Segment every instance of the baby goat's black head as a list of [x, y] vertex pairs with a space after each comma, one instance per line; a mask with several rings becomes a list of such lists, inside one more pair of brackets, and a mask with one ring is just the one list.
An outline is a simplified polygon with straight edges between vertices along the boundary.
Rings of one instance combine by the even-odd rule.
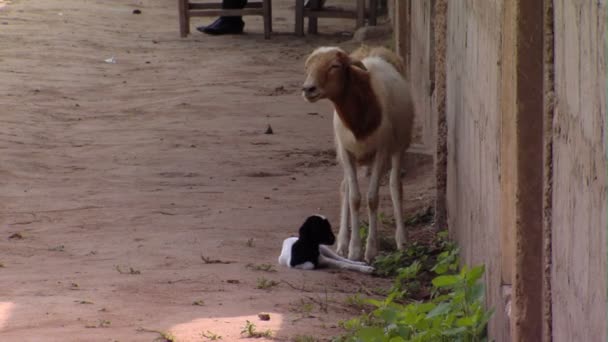
[[329, 245], [333, 245], [335, 241], [335, 237], [332, 231], [331, 225], [327, 219], [319, 215], [314, 215], [309, 217], [308, 217], [304, 223], [299, 230], [299, 239], [309, 242], [318, 244]]

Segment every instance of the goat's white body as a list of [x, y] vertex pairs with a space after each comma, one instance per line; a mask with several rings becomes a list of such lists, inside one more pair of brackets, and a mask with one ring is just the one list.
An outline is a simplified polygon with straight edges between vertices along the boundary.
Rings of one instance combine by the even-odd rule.
[[[363, 263], [349, 260], [341, 257], [334, 252], [328, 247], [320, 244], [319, 248], [320, 254], [318, 263], [321, 266], [351, 270], [366, 273], [372, 273], [374, 268]], [[315, 268], [314, 264], [311, 262], [305, 262], [299, 265], [291, 266], [291, 256], [293, 244], [298, 241], [298, 237], [290, 237], [283, 241], [281, 253], [278, 259], [280, 265], [303, 270], [311, 270]]]
[[[378, 128], [364, 139], [358, 140], [344, 124], [336, 111], [334, 111], [334, 132], [336, 140], [338, 158], [344, 168], [344, 178], [342, 186], [342, 207], [337, 252], [343, 255], [348, 255], [349, 259], [357, 260], [361, 259], [361, 244], [359, 234], [358, 212], [360, 204], [360, 196], [356, 169], [358, 160], [370, 160], [371, 175], [368, 195], [369, 217], [369, 233], [364, 258], [369, 262], [377, 255], [377, 245], [376, 236], [378, 197], [380, 179], [390, 166], [391, 171], [390, 180], [390, 188], [397, 228], [396, 233], [396, 243], [399, 248], [405, 243], [405, 230], [402, 219], [400, 170], [403, 153], [410, 143], [414, 112], [409, 85], [395, 67], [380, 57], [369, 57], [362, 60], [370, 75], [371, 87], [380, 105], [381, 111], [381, 122]], [[351, 232], [350, 243], [348, 237], [348, 219], [350, 213]]]
[[380, 149], [386, 149], [389, 154], [403, 150], [404, 145], [409, 144], [410, 139], [399, 129], [410, 124], [412, 118], [404, 114], [404, 109], [412, 105], [409, 85], [392, 65], [378, 57], [369, 57], [362, 61], [370, 73], [370, 82], [380, 104], [382, 115], [382, 120], [379, 127], [369, 136], [363, 140], [357, 140], [352, 132], [344, 124], [335, 110], [333, 119], [336, 141], [340, 150], [345, 150], [353, 154], [356, 159], [362, 159], [367, 155], [374, 153]]

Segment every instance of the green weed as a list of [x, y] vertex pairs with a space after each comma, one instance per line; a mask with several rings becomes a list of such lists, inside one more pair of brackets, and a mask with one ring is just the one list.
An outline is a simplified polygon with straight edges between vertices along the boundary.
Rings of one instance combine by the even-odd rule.
[[276, 281], [267, 279], [263, 277], [257, 279], [257, 284], [256, 288], [259, 289], [269, 289], [280, 284]]
[[247, 319], [246, 324], [242, 329], [240, 334], [248, 338], [260, 338], [264, 337], [268, 338], [272, 337], [272, 332], [269, 330], [261, 331], [257, 331], [256, 325], [248, 320]]
[[[394, 283], [387, 297], [383, 300], [363, 299], [353, 296], [346, 300], [352, 304], [371, 305], [372, 311], [342, 323], [343, 327], [349, 332], [345, 335], [337, 338], [334, 341], [359, 342], [411, 341], [424, 342], [449, 342], [453, 341], [472, 342], [487, 341], [487, 324], [494, 311], [484, 308], [484, 287], [480, 280], [485, 270], [483, 265], [470, 268], [465, 266], [459, 271], [458, 248], [447, 239], [447, 233], [442, 232], [430, 246], [411, 245], [403, 251], [391, 254], [379, 259], [375, 265], [384, 275], [395, 275]], [[417, 298], [423, 300], [411, 300]]]
[[205, 338], [207, 340], [212, 341], [221, 340], [222, 338], [223, 337], [219, 335], [208, 330], [208, 331], [201, 333], [201, 337]]
[[277, 271], [273, 265], [269, 264], [255, 264], [249, 263], [251, 264], [247, 264], [246, 267], [255, 271], [256, 271], [272, 272], [270, 273], [277, 272]]

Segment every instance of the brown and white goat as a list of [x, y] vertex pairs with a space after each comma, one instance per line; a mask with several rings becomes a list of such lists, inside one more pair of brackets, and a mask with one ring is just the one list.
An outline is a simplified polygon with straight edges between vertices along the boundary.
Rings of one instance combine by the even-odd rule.
[[[384, 48], [362, 48], [350, 55], [336, 47], [320, 47], [313, 51], [305, 63], [307, 77], [303, 85], [303, 95], [306, 100], [313, 102], [323, 99], [329, 99], [335, 107], [333, 122], [338, 158], [344, 168], [344, 176], [341, 187], [341, 217], [338, 237], [337, 252], [353, 260], [360, 260], [362, 256], [359, 228], [359, 211], [361, 199], [357, 175], [357, 165], [367, 165], [370, 169], [370, 182], [367, 196], [369, 213], [369, 231], [365, 252], [365, 260], [371, 262], [377, 254], [377, 212], [379, 204], [379, 189], [381, 177], [390, 169], [390, 192], [392, 200], [396, 225], [395, 237], [398, 248], [402, 248], [407, 238], [402, 216], [402, 187], [400, 173], [402, 158], [411, 141], [414, 111], [409, 85], [403, 76], [404, 70], [401, 60], [397, 55]], [[351, 231], [349, 243], [348, 220], [349, 213]]]

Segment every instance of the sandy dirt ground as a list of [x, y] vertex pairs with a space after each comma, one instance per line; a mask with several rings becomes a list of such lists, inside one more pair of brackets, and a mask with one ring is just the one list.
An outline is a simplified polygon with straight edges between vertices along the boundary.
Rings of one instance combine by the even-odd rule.
[[[318, 45], [346, 45], [353, 21], [321, 21], [321, 36], [301, 38], [293, 37], [293, 1], [274, 1], [275, 34], [271, 40], [263, 40], [261, 19], [247, 17], [247, 35], [211, 38], [195, 31], [188, 39], [179, 39], [175, 0], [13, 0], [0, 11], [0, 341], [152, 341], [160, 336], [154, 330], [173, 333], [177, 341], [206, 341], [202, 333], [222, 335], [224, 341], [239, 340], [247, 319], [279, 340], [292, 340], [300, 334], [325, 339], [340, 334], [339, 321], [357, 314], [345, 301], [348, 296], [390, 286], [389, 280], [342, 271], [294, 271], [275, 266], [282, 240], [294, 234], [305, 217], [319, 211], [337, 225], [341, 168], [335, 163], [329, 103], [306, 104], [299, 94], [305, 55]], [[431, 163], [420, 157], [410, 159], [405, 176], [406, 217], [432, 203]], [[391, 212], [386, 188], [382, 188], [384, 212]], [[272, 264], [275, 272], [257, 270], [249, 265]], [[257, 289], [263, 279], [279, 283], [268, 289]], [[270, 313], [270, 321], [261, 321], [257, 314]], [[264, 134], [270, 124], [275, 134]], [[115, 64], [103, 62], [114, 56]]]

